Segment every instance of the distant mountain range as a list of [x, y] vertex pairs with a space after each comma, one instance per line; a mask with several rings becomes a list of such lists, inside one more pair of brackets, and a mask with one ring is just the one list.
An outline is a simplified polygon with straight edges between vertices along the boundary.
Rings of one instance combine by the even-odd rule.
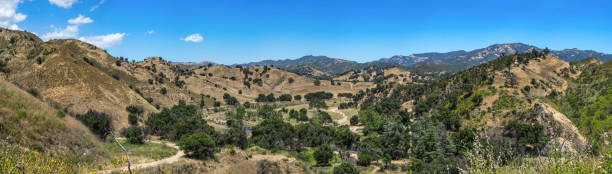
[[[513, 43], [509, 44], [497, 44], [489, 46], [485, 48], [477, 49], [470, 51], [465, 51], [463, 50], [444, 53], [439, 53], [435, 52], [429, 53], [415, 54], [407, 56], [394, 56], [390, 58], [384, 58], [373, 62], [377, 62], [396, 63], [405, 66], [411, 66], [420, 63], [427, 63], [442, 64], [458, 66], [465, 66], [469, 67], [487, 62], [497, 58], [503, 54], [504, 55], [527, 52], [533, 49], [541, 50], [543, 49], [534, 46], [521, 43]], [[607, 61], [612, 59], [612, 55], [589, 50], [580, 50], [575, 48], [573, 49], [568, 49], [556, 51], [552, 51], [553, 55], [567, 61], [575, 61], [584, 59], [590, 57], [596, 57], [603, 61]]]
[[[267, 60], [256, 62], [247, 63], [241, 65], [270, 65], [291, 71], [299, 74], [317, 76], [332, 76], [341, 74], [348, 71], [361, 69], [371, 66], [380, 66], [384, 67], [403, 66], [414, 68], [417, 71], [436, 74], [454, 72], [466, 69], [473, 66], [488, 62], [504, 55], [527, 52], [533, 49], [543, 50], [534, 46], [521, 43], [511, 43], [509, 44], [495, 44], [484, 48], [467, 51], [462, 50], [443, 53], [433, 52], [408, 55], [409, 56], [398, 55], [388, 58], [384, 58], [370, 62], [362, 63], [336, 58], [332, 58], [324, 56], [306, 56], [296, 59], [274, 60]], [[567, 61], [573, 61], [582, 60], [589, 57], [595, 57], [605, 62], [606, 61], [612, 60], [612, 55], [589, 50], [582, 50], [574, 48], [575, 49], [554, 50], [551, 54]]]
[[266, 65], [270, 65], [296, 73], [302, 75], [314, 76], [319, 77], [326, 77], [339, 75], [348, 71], [366, 68], [367, 67], [377, 66], [382, 67], [395, 67], [400, 65], [395, 63], [377, 62], [357, 63], [359, 62], [352, 61], [336, 58], [332, 58], [325, 56], [315, 56], [309, 55], [296, 59], [274, 60], [266, 60], [258, 62], [254, 62], [243, 64], [239, 64], [245, 66]]

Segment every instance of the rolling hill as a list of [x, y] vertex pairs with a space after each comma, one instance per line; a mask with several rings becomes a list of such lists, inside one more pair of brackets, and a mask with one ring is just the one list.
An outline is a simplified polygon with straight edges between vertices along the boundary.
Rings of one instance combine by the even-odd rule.
[[[232, 67], [223, 65], [182, 63], [172, 63], [160, 57], [153, 57], [137, 62], [130, 62], [126, 59], [114, 57], [105, 51], [85, 42], [71, 39], [43, 41], [32, 33], [4, 29], [0, 29], [0, 77], [38, 96], [55, 107], [65, 110], [72, 115], [81, 114], [91, 110], [111, 114], [115, 130], [119, 130], [128, 126], [126, 107], [131, 106], [143, 107], [145, 114], [157, 112], [161, 109], [171, 107], [182, 101], [192, 104], [213, 107], [215, 103], [224, 104], [224, 97], [226, 93], [242, 102], [248, 101], [252, 102], [261, 94], [273, 94], [277, 96], [282, 94], [301, 95], [313, 92], [324, 91], [335, 93], [352, 93], [370, 88], [375, 84], [368, 82], [351, 83], [347, 82], [334, 82], [327, 80], [317, 80], [273, 67], [263, 66], [238, 66]], [[338, 61], [342, 64], [348, 62]]]

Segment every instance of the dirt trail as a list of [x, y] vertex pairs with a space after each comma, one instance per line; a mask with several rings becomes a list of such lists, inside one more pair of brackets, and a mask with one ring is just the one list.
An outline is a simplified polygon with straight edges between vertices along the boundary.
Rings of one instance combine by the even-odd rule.
[[[132, 164], [131, 168], [132, 170], [136, 169], [153, 167], [158, 166], [162, 164], [167, 164], [176, 162], [182, 157], [185, 155], [184, 151], [179, 149], [179, 147], [175, 144], [170, 142], [152, 141], [148, 141], [150, 142], [159, 144], [163, 144], [173, 148], [178, 149], [177, 153], [174, 155], [170, 157], [151, 162], [136, 164]], [[99, 172], [100, 173], [111, 173], [114, 171], [126, 171], [128, 170], [127, 166], [125, 167], [112, 169]]]
[[344, 125], [349, 126], [349, 129], [354, 133], [360, 133], [359, 129], [364, 127], [362, 126], [358, 126], [350, 125], [350, 121], [348, 116], [343, 112], [339, 111], [337, 107], [335, 107], [327, 110], [325, 111], [337, 113], [341, 115], [342, 115], [342, 119], [336, 120], [336, 123], [340, 125]]
[[350, 123], [349, 119], [346, 115], [345, 113], [339, 111], [337, 107], [332, 107], [334, 108], [331, 108], [326, 111], [331, 112], [332, 112], [342, 115], [342, 119], [337, 120], [336, 122], [340, 125], [350, 125]]

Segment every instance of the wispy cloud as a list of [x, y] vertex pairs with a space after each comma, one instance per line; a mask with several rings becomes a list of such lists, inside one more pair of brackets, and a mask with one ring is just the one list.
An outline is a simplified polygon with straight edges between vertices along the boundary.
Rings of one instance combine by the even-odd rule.
[[50, 3], [63, 8], [70, 8], [73, 4], [77, 2], [79, 0], [49, 0]]
[[202, 34], [196, 33], [191, 35], [190, 35], [184, 38], [181, 38], [181, 40], [188, 42], [193, 42], [198, 43], [196, 42], [201, 42], [205, 39], [200, 35]]
[[151, 35], [155, 33], [155, 30], [148, 30], [146, 33], [146, 34]]
[[15, 30], [21, 30], [17, 24], [18, 23], [25, 20], [27, 17], [27, 15], [20, 13], [17, 12], [18, 5], [24, 1], [21, 0], [0, 0], [0, 27], [3, 27]]
[[106, 0], [100, 0], [96, 5], [92, 6], [89, 10], [89, 12], [93, 12], [94, 11], [106, 2]]

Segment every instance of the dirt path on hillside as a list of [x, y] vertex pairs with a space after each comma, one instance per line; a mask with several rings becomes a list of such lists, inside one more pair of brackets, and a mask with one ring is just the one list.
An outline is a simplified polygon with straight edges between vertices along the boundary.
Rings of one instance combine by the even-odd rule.
[[[175, 144], [170, 142], [152, 141], [148, 141], [152, 143], [163, 144], [173, 148], [178, 149], [177, 153], [174, 155], [170, 157], [162, 159], [155, 161], [137, 164], [132, 164], [131, 167], [132, 170], [144, 168], [146, 168], [158, 166], [163, 164], [167, 164], [176, 162], [182, 157], [185, 155], [184, 151], [179, 149], [179, 147]], [[127, 165], [126, 167], [118, 168], [103, 171], [99, 172], [104, 174], [108, 173], [112, 173], [114, 171], [126, 171], [128, 170]]]
[[342, 119], [336, 120], [336, 122], [340, 125], [350, 125], [350, 123], [349, 119], [346, 115], [345, 113], [339, 111], [337, 107], [332, 107], [334, 108], [331, 108], [325, 111], [332, 112], [342, 115]]
[[349, 126], [349, 129], [354, 133], [362, 133], [358, 130], [361, 128], [363, 128], [363, 126], [356, 126], [350, 125], [350, 120], [348, 116], [344, 113], [340, 111], [339, 111], [337, 107], [335, 107], [327, 110], [325, 111], [337, 113], [341, 115], [342, 115], [342, 119], [336, 120], [336, 123], [340, 125], [344, 125]]

